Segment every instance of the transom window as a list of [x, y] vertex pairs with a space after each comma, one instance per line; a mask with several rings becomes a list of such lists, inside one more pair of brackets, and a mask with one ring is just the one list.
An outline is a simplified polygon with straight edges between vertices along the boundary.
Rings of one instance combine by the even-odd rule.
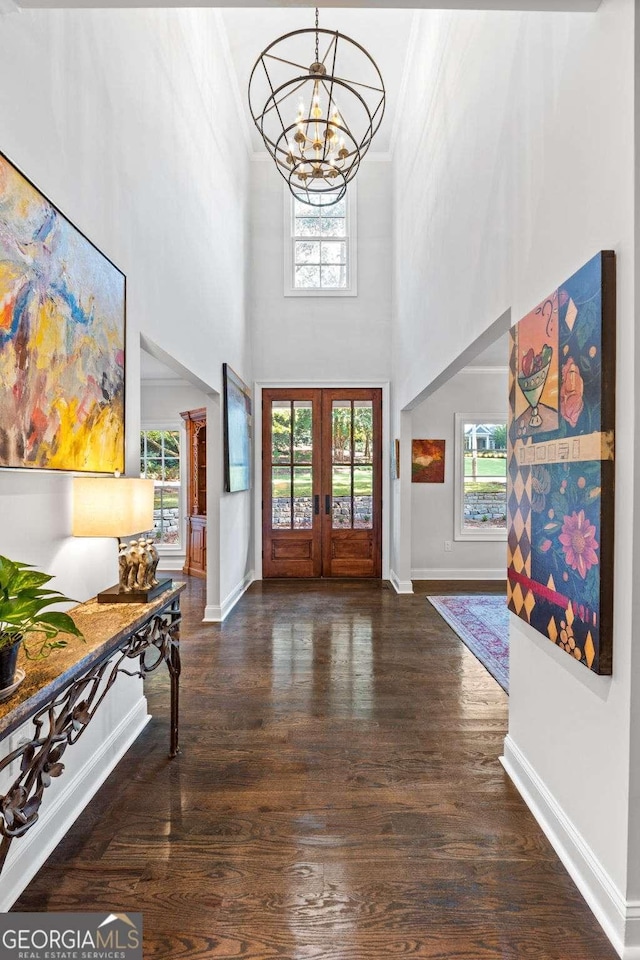
[[330, 194], [323, 198], [322, 206], [311, 206], [290, 195], [290, 255], [287, 259], [288, 273], [285, 284], [285, 293], [291, 295], [351, 295], [355, 293], [351, 204], [349, 190], [346, 196], [336, 203], [332, 202], [334, 197]]
[[153, 534], [159, 546], [180, 547], [182, 538], [180, 447], [180, 432], [176, 429], [148, 429], [141, 431], [141, 477], [154, 480], [154, 525]]

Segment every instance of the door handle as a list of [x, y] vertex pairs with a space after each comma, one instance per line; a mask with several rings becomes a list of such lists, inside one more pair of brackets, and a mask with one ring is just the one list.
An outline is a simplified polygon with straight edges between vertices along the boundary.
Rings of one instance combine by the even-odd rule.
[[328, 493], [325, 496], [325, 515], [329, 515], [331, 511], [331, 497]]
[[318, 494], [314, 495], [314, 515], [318, 515], [320, 511], [320, 497]]

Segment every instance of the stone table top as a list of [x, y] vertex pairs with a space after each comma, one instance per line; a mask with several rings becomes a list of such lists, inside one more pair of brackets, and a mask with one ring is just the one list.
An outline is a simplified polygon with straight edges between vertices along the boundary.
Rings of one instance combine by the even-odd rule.
[[29, 661], [21, 648], [17, 666], [25, 671], [26, 676], [14, 694], [0, 705], [0, 739], [13, 731], [58, 694], [75, 678], [85, 673], [95, 664], [117, 649], [121, 641], [139, 629], [146, 621], [169, 605], [187, 586], [182, 582], [174, 582], [173, 586], [148, 603], [99, 603], [93, 598], [72, 608], [67, 611], [83, 634], [86, 642], [72, 635], [60, 633], [59, 638], [68, 640], [68, 646], [54, 651], [45, 660]]

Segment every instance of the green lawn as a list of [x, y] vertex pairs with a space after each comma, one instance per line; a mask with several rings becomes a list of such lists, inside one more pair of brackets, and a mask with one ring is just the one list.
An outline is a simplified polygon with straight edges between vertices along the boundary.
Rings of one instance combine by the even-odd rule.
[[[487, 458], [477, 457], [477, 477], [506, 477], [506, 458]], [[465, 476], [472, 476], [472, 458], [469, 456], [465, 456]]]
[[485, 481], [486, 482], [476, 482], [465, 480], [465, 484], [464, 487], [465, 493], [472, 494], [497, 493], [505, 493], [505, 483]]
[[[354, 469], [354, 495], [371, 495], [371, 468], [356, 467]], [[351, 492], [349, 473], [343, 468], [338, 468], [341, 472], [334, 472], [333, 491], [333, 496], [349, 496]], [[312, 495], [311, 470], [298, 470], [295, 494], [299, 497], [308, 497]], [[273, 479], [272, 497], [290, 497], [289, 479]]]
[[[178, 508], [179, 504], [179, 488], [175, 487], [163, 487], [162, 504], [165, 509]], [[160, 489], [158, 488], [155, 493], [155, 509], [160, 509]]]

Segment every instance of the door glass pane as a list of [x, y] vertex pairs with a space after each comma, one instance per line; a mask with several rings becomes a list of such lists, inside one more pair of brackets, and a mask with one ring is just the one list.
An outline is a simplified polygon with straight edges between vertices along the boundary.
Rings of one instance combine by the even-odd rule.
[[291, 529], [291, 481], [290, 468], [272, 467], [272, 527], [275, 529]]
[[349, 401], [334, 401], [332, 407], [332, 463], [351, 463], [351, 405]]
[[372, 461], [373, 429], [373, 409], [371, 401], [360, 401], [354, 407], [354, 439], [355, 453], [354, 458], [355, 462], [369, 463]]
[[293, 504], [293, 529], [310, 529], [312, 525], [312, 511], [313, 507], [312, 496], [312, 472], [310, 467], [294, 467], [293, 492], [294, 499]]
[[281, 463], [289, 463], [291, 455], [291, 404], [287, 401], [275, 402], [272, 405], [272, 461], [274, 464]]
[[296, 401], [294, 404], [294, 426], [293, 433], [294, 455], [294, 462], [300, 464], [312, 464], [312, 405], [310, 401]]
[[354, 469], [354, 528], [361, 529], [373, 529], [373, 467], [356, 465]]
[[332, 523], [333, 529], [351, 528], [352, 524], [351, 509], [352, 505], [351, 494], [351, 467], [339, 466], [332, 466]]

